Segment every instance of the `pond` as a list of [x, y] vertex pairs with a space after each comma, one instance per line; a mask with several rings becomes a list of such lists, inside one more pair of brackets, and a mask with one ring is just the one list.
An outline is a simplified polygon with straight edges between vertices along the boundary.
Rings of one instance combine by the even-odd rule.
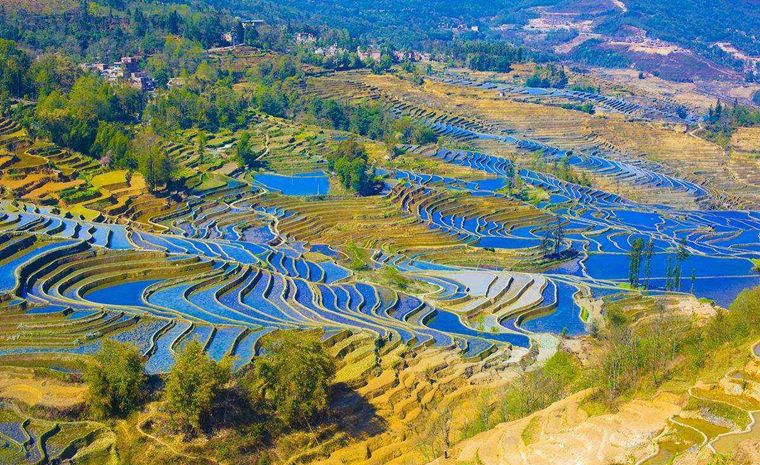
[[268, 189], [276, 191], [289, 196], [307, 196], [328, 195], [330, 188], [328, 176], [322, 172], [314, 172], [310, 173], [297, 175], [284, 175], [269, 173], [255, 175], [255, 181]]
[[465, 336], [478, 337], [489, 340], [510, 343], [516, 346], [523, 347], [529, 347], [530, 341], [528, 337], [520, 334], [508, 333], [501, 333], [479, 332], [467, 327], [463, 324], [458, 316], [453, 313], [441, 310], [436, 310], [429, 319], [424, 322], [425, 326], [450, 334], [457, 334]]
[[[547, 310], [544, 314], [528, 318], [521, 323], [520, 327], [532, 332], [547, 332], [559, 334], [566, 330], [566, 335], [573, 336], [580, 335], [586, 333], [586, 327], [580, 318], [580, 308], [576, 303], [573, 297], [577, 290], [574, 286], [561, 282], [556, 282], [556, 296], [557, 302], [555, 307]], [[548, 287], [548, 292], [554, 293], [554, 287]], [[550, 296], [546, 296], [551, 301], [554, 297]]]
[[[682, 283], [688, 281], [693, 271], [696, 277], [720, 276], [731, 277], [749, 277], [757, 275], [752, 271], [752, 263], [748, 260], [736, 258], [718, 257], [710, 257], [702, 255], [690, 255], [681, 266]], [[591, 253], [585, 263], [586, 268], [590, 277], [600, 279], [628, 279], [630, 259], [628, 254]], [[667, 276], [667, 266], [668, 258], [673, 254], [661, 253], [655, 253], [652, 260], [651, 277], [663, 278]], [[645, 267], [645, 263], [642, 263], [642, 276]]]
[[[748, 260], [736, 258], [710, 257], [699, 255], [691, 255], [683, 262], [682, 267], [680, 291], [693, 293], [698, 297], [704, 297], [712, 300], [723, 307], [727, 307], [743, 289], [760, 284], [760, 277], [752, 269], [752, 263]], [[585, 263], [587, 274], [594, 279], [609, 279], [622, 281], [627, 281], [628, 277], [630, 259], [627, 254], [605, 254], [591, 253]], [[656, 253], [652, 261], [651, 277], [648, 288], [664, 290], [666, 282], [668, 254]], [[642, 279], [644, 274], [643, 270], [646, 265], [642, 264]]]
[[510, 237], [488, 236], [480, 238], [474, 245], [478, 247], [489, 248], [512, 249], [517, 249], [533, 247], [540, 245], [540, 240], [536, 239], [530, 239]]
[[142, 299], [143, 292], [150, 286], [161, 280], [145, 280], [143, 281], [125, 282], [113, 286], [101, 288], [90, 293], [85, 296], [86, 299], [92, 302], [109, 305], [140, 306], [145, 305]]

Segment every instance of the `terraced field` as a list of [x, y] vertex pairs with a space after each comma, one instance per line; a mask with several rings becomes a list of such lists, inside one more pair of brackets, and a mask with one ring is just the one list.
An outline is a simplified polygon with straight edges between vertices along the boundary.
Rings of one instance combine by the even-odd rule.
[[[631, 245], [636, 237], [651, 241], [654, 246], [646, 286], [664, 289], [667, 274], [672, 271], [671, 256], [680, 244], [689, 251], [680, 271], [682, 279], [678, 287], [727, 305], [736, 294], [725, 290], [724, 279], [729, 277], [738, 289], [750, 286], [758, 282], [749, 259], [756, 258], [758, 235], [757, 213], [753, 211], [719, 210], [701, 211], [697, 206], [732, 201], [703, 178], [697, 182], [679, 177], [660, 165], [639, 161], [624, 161], [606, 149], [566, 138], [574, 133], [566, 127], [558, 128], [565, 140], [544, 134], [539, 140], [517, 135], [514, 124], [511, 129], [499, 123], [503, 117], [493, 117], [494, 125], [478, 122], [485, 117], [467, 119], [457, 115], [459, 107], [477, 108], [480, 103], [463, 104], [470, 95], [456, 88], [477, 88], [480, 101], [482, 89], [496, 89], [504, 86], [445, 78], [446, 88], [432, 83], [416, 89], [394, 78], [357, 73], [324, 78], [325, 83], [313, 82], [314, 93], [338, 96], [342, 87], [356, 90], [354, 94], [386, 102], [390, 107], [419, 118], [442, 135], [509, 152], [510, 159], [477, 153], [457, 151], [426, 152], [433, 158], [505, 179], [512, 159], [539, 158], [540, 163], [519, 163], [514, 168], [521, 180], [551, 194], [535, 205], [544, 213], [564, 219], [568, 237], [574, 242], [573, 247], [586, 252], [575, 266], [566, 266], [553, 273], [581, 277], [590, 285], [613, 288], [624, 282]], [[480, 245], [513, 248], [536, 246], [546, 234], [546, 228], [536, 221], [533, 228], [515, 229], [508, 225], [479, 224], [464, 214], [426, 216], [424, 209], [416, 212], [434, 228], [463, 235]], [[421, 196], [434, 198], [430, 185], [443, 185], [459, 194], [458, 206], [467, 204], [463, 199], [473, 195], [481, 203], [484, 196], [505, 195], [504, 182], [490, 180], [484, 188], [469, 180], [395, 170], [392, 175], [407, 185], [417, 185]], [[553, 176], [548, 168], [559, 163], [593, 175], [593, 186], [625, 185], [656, 192], [656, 198], [642, 204], [598, 188], [579, 186]], [[552, 117], [550, 109], [522, 106], [519, 111], [532, 121], [530, 134], [537, 135], [553, 124], [543, 118]], [[502, 95], [506, 103], [500, 108], [510, 115], [518, 111], [510, 99]], [[577, 119], [562, 118], [557, 110], [556, 124]], [[454, 101], [449, 106], [442, 94]], [[649, 118], [663, 115], [654, 111]]]
[[7, 405], [3, 405], [0, 411], [0, 434], [5, 443], [0, 454], [0, 462], [10, 464], [54, 463], [71, 458], [76, 451], [77, 446], [94, 440], [105, 433], [103, 426], [97, 423], [79, 422], [54, 422], [26, 417], [20, 412]]
[[[432, 344], [444, 347], [458, 347], [469, 356], [478, 356], [503, 344], [527, 347], [529, 338], [515, 331], [481, 334], [455, 319], [441, 317], [448, 314], [415, 297], [352, 279], [352, 273], [323, 255], [332, 253], [328, 247], [316, 247], [323, 261], [311, 260], [303, 243], [285, 241], [272, 245], [278, 238], [268, 226], [259, 226], [255, 232], [237, 230], [237, 224], [207, 226], [207, 215], [194, 211], [191, 215], [198, 219], [191, 235], [155, 234], [107, 223], [84, 223], [62, 217], [47, 209], [26, 208], [15, 212], [7, 203], [2, 229], [8, 231], [3, 268], [6, 305], [42, 321], [34, 327], [42, 334], [50, 334], [52, 326], [71, 325], [72, 334], [43, 337], [34, 331], [26, 338], [10, 342], [3, 353], [46, 351], [89, 353], [99, 348], [99, 339], [106, 336], [135, 341], [149, 358], [148, 369], [160, 371], [170, 367], [172, 352], [184, 340], [198, 337], [218, 358], [226, 354], [240, 355], [240, 364], [254, 354], [257, 337], [273, 329], [292, 327], [366, 331], [384, 339], [414, 346]], [[260, 210], [259, 215], [276, 215], [276, 210]], [[165, 325], [152, 322], [165, 319]]]
[[[620, 108], [609, 115], [590, 115], [539, 102], [524, 102], [515, 95], [571, 93], [568, 91], [547, 91], [539, 89], [517, 88], [513, 85], [444, 75], [429, 80], [419, 87], [394, 77], [354, 72], [317, 78], [310, 83], [313, 93], [327, 97], [351, 95], [353, 99], [365, 98], [382, 102], [394, 111], [424, 120], [433, 126], [440, 134], [463, 141], [469, 141], [489, 150], [519, 156], [523, 146], [544, 151], [571, 152], [585, 158], [601, 157], [619, 166], [604, 172], [591, 171], [602, 178], [601, 184], [609, 188], [619, 184], [632, 186], [629, 190], [634, 190], [642, 178], [670, 176], [706, 189], [709, 196], [705, 199], [691, 189], [690, 197], [684, 198], [682, 185], [673, 188], [668, 184], [644, 183], [648, 185], [668, 188], [667, 192], [658, 192], [671, 206], [692, 208], [695, 201], [705, 206], [718, 205], [728, 208], [736, 207], [753, 208], [757, 206], [756, 185], [746, 180], [755, 174], [743, 174], [742, 178], [731, 175], [727, 170], [722, 148], [684, 132], [686, 125], [673, 123], [672, 104], [665, 102], [652, 106], [620, 102]], [[625, 172], [638, 174], [634, 179], [614, 175], [621, 167]], [[643, 196], [642, 200], [656, 202], [656, 198]], [[605, 99], [603, 95], [592, 94], [595, 99]], [[627, 105], [631, 107], [630, 111], [620, 110]], [[576, 98], [589, 99], [591, 95]], [[757, 171], [755, 166], [748, 173]]]
[[[587, 305], [595, 299], [664, 295], [677, 301], [692, 294], [726, 308], [742, 289], [760, 284], [755, 262], [760, 256], [760, 220], [751, 161], [756, 149], [750, 133], [737, 134], [728, 165], [716, 146], [678, 129], [695, 118], [690, 113], [682, 120], [671, 103], [576, 91], [540, 90], [453, 74], [435, 75], [419, 87], [395, 77], [351, 70], [312, 78], [304, 93], [353, 102], [376, 100], [392, 112], [432, 128], [441, 137], [438, 145], [389, 147], [362, 138], [385, 188], [379, 194], [365, 197], [348, 194], [327, 171], [324, 152], [347, 134], [252, 113], [247, 129], [258, 154], [256, 170], [238, 167], [233, 153], [243, 131], [208, 134], [206, 153], [198, 154], [195, 130], [179, 132], [161, 143], [180, 168], [182, 189], [150, 195], [140, 174], [106, 168], [90, 158], [31, 138], [12, 119], [0, 119], [0, 311], [0, 360], [21, 356], [92, 355], [106, 338], [134, 344], [145, 357], [149, 374], [167, 373], [178, 350], [196, 339], [213, 359], [235, 356], [235, 369], [243, 369], [259, 353], [263, 337], [282, 329], [318, 330], [339, 363], [338, 380], [354, 387], [379, 411], [393, 420], [384, 436], [366, 438], [342, 452], [341, 463], [421, 463], [408, 427], [436, 415], [424, 406], [464, 398], [475, 383], [501, 386], [508, 380], [507, 367], [523, 369], [554, 354], [562, 339], [587, 335], [596, 317]], [[55, 424], [2, 409], [5, 462], [67, 459], [83, 444], [104, 439], [96, 425]], [[721, 445], [751, 423], [738, 412], [732, 423], [712, 421], [707, 402], [733, 403], [712, 390], [691, 390], [695, 406], [671, 422], [651, 463], [661, 463], [695, 444]], [[595, 116], [560, 108], [565, 103], [593, 103], [601, 109]], [[389, 436], [406, 445], [402, 454], [383, 444]], [[743, 174], [728, 180], [720, 178], [724, 168]], [[638, 248], [641, 260], [634, 271], [631, 258]]]
[[[482, 105], [466, 117], [457, 110], [468, 97], [462, 92], [500, 92], [500, 98], [523, 110], [526, 104], [509, 100], [513, 94], [545, 95], [538, 91], [450, 76], [416, 89], [358, 71], [313, 79], [309, 91], [327, 97], [385, 101], [397, 115], [406, 115], [461, 143], [501, 147], [513, 154], [510, 159], [475, 151], [413, 147], [396, 159], [378, 160], [388, 184], [383, 195], [368, 197], [331, 196], [329, 178], [313, 164], [299, 164], [298, 175], [277, 160], [277, 150], [292, 161], [327, 142], [326, 135], [302, 134], [303, 127], [263, 118], [252, 126], [262, 145], [262, 154], [280, 174], [225, 169], [239, 134], [224, 132], [210, 136], [203, 160], [193, 148], [194, 131], [164, 145], [184, 171], [190, 194], [170, 200], [144, 195], [142, 179], [122, 172], [106, 172], [82, 156], [24, 142], [24, 132], [10, 120], [2, 121], [8, 152], [3, 173], [18, 180], [18, 188], [8, 181], [14, 201], [2, 203], [4, 305], [18, 318], [38, 319], [28, 337], [7, 343], [3, 353], [50, 351], [85, 353], [96, 350], [103, 336], [134, 341], [149, 359], [149, 371], [160, 372], [170, 368], [174, 351], [188, 340], [199, 339], [216, 359], [232, 353], [241, 367], [255, 355], [259, 337], [278, 328], [319, 328], [329, 332], [347, 330], [413, 346], [433, 346], [460, 350], [467, 358], [481, 357], [502, 347], [529, 347], [533, 332], [583, 334], [587, 328], [575, 296], [598, 297], [623, 291], [629, 281], [629, 255], [637, 238], [652, 247], [636, 281], [649, 292], [692, 293], [726, 306], [740, 290], [759, 283], [751, 261], [759, 255], [760, 216], [754, 211], [681, 209], [666, 201], [641, 203], [597, 188], [601, 180], [669, 193], [694, 207], [717, 202], [713, 184], [684, 179], [649, 162], [625, 160], [547, 120], [564, 114], [560, 109], [524, 114], [532, 123], [526, 138], [514, 130], [527, 127], [513, 119], [491, 118]], [[647, 120], [673, 120], [666, 107], [651, 108], [617, 99], [571, 91], [550, 94], [554, 97], [594, 101], [608, 111]], [[45, 195], [61, 196], [49, 176], [57, 176], [69, 188], [81, 188], [80, 172], [89, 170], [93, 196], [73, 208], [45, 207]], [[410, 292], [379, 279], [386, 268], [394, 268], [427, 292]], [[558, 164], [593, 175], [592, 187], [581, 186], [554, 176]], [[572, 251], [558, 266], [542, 252], [558, 227], [565, 233], [556, 250]], [[60, 338], [50, 328], [69, 325], [76, 338]], [[392, 95], [390, 85], [399, 86], [405, 93]], [[523, 194], [512, 192], [517, 177]], [[434, 173], [401, 167], [432, 168]]]

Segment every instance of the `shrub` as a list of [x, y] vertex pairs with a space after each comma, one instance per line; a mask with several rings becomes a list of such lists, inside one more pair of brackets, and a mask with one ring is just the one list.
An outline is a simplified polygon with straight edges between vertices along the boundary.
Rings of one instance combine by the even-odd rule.
[[59, 195], [60, 199], [69, 204], [74, 204], [84, 202], [96, 198], [100, 196], [100, 192], [92, 186], [87, 186], [86, 188], [78, 187], [67, 188], [60, 191]]
[[346, 251], [348, 254], [351, 261], [349, 265], [350, 268], [355, 271], [363, 271], [369, 269], [371, 258], [365, 249], [363, 249], [353, 242], [349, 242], [346, 247]]
[[384, 266], [382, 269], [382, 275], [384, 279], [393, 285], [402, 290], [407, 289], [411, 283], [409, 279], [404, 276], [399, 270], [394, 267], [390, 266]]
[[85, 379], [88, 385], [87, 405], [94, 416], [101, 418], [126, 415], [140, 405], [144, 398], [145, 393], [146, 381], [143, 371], [145, 362], [135, 346], [106, 339], [101, 348], [95, 355], [95, 363], [89, 366], [85, 373]]
[[760, 305], [760, 287], [743, 291], [732, 304], [729, 311], [718, 311], [703, 327], [680, 317], [666, 313], [663, 306], [652, 318], [635, 325], [619, 310], [612, 307], [607, 309], [607, 318], [611, 326], [606, 353], [601, 361], [595, 382], [602, 387], [608, 401], [614, 401], [620, 396], [643, 388], [659, 386], [675, 373], [691, 376], [708, 362], [711, 356], [725, 347], [738, 347], [757, 337], [760, 320], [757, 309]]
[[576, 384], [578, 376], [578, 362], [569, 352], [558, 351], [548, 360], [544, 367], [530, 372], [523, 373], [517, 380], [507, 387], [500, 410], [501, 421], [507, 421], [526, 416], [538, 410], [542, 409], [566, 395], [569, 390]]

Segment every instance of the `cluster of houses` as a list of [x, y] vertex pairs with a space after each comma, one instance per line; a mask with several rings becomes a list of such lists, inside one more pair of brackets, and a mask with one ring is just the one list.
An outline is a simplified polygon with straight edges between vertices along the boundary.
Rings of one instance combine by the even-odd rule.
[[144, 92], [155, 90], [156, 84], [154, 80], [144, 72], [139, 70], [139, 57], [123, 57], [119, 60], [111, 64], [107, 63], [95, 63], [83, 64], [82, 68], [88, 71], [94, 72], [99, 74], [110, 82], [125, 82], [134, 87]]
[[456, 26], [452, 28], [452, 32], [455, 36], [456, 35], [468, 32], [480, 32], [480, 27], [476, 25], [468, 25], [461, 23]]
[[[294, 37], [295, 43], [297, 46], [306, 48], [316, 55], [326, 58], [335, 58], [350, 51], [339, 46], [335, 43], [328, 46], [318, 44], [319, 38], [313, 32], [297, 32]], [[427, 62], [431, 61], [431, 54], [413, 50], [411, 51], [395, 51], [391, 54], [396, 62], [410, 61]], [[382, 57], [382, 53], [380, 49], [376, 47], [357, 47], [356, 53], [361, 61], [365, 62], [369, 60], [380, 61]], [[255, 28], [266, 23], [262, 20], [239, 20], [244, 29]], [[223, 34], [222, 39], [227, 43], [233, 46], [240, 45], [236, 40], [234, 33], [231, 31]]]
[[337, 44], [334, 44], [326, 48], [318, 47], [313, 51], [314, 54], [326, 57], [327, 58], [333, 58], [337, 56], [346, 52], [346, 50], [342, 48], [337, 46]]
[[301, 46], [306, 46], [317, 43], [317, 38], [314, 34], [306, 32], [300, 32], [295, 34], [295, 39], [296, 45]]
[[[408, 61], [425, 62], [431, 62], [431, 54], [417, 51], [416, 50], [406, 51], [396, 50], [392, 52], [393, 59], [398, 62]], [[383, 55], [379, 48], [373, 47], [364, 48], [359, 47], [356, 52], [361, 61], [365, 61], [370, 60], [379, 61]]]
[[[333, 58], [348, 51], [335, 44], [325, 47], [317, 47], [318, 38], [314, 34], [307, 32], [300, 32], [295, 34], [295, 42], [297, 46], [306, 47], [315, 47], [312, 53], [329, 58]], [[413, 50], [411, 51], [394, 51], [393, 56], [394, 60], [399, 62], [406, 61], [414, 61], [427, 62], [431, 61], [431, 54]], [[369, 60], [380, 61], [382, 57], [382, 53], [380, 49], [376, 47], [356, 48], [357, 55], [361, 61], [365, 62]]]

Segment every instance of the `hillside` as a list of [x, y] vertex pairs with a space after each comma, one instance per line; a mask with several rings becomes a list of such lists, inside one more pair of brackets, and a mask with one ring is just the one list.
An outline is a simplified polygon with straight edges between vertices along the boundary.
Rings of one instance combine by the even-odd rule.
[[0, 465], [552, 465], [747, 465], [757, 463], [760, 402], [760, 116], [756, 76], [707, 51], [712, 40], [749, 54], [753, 44], [739, 29], [754, 26], [755, 11], [733, 22], [727, 5], [714, 6], [716, 28], [699, 35], [709, 9], [680, 4], [689, 26], [668, 26], [671, 12], [663, 4], [606, 0], [487, 2], [241, 0], [176, 2], [105, 0], [54, 3], [49, 7], [27, 0], [0, 10]]
[[351, 35], [399, 47], [431, 47], [456, 38], [481, 39], [501, 38], [589, 65], [616, 67], [630, 67], [677, 81], [726, 79], [743, 80], [749, 70], [760, 75], [760, 43], [757, 38], [745, 33], [760, 28], [760, 14], [754, 1], [722, 2], [669, 1], [555, 0], [523, 0], [515, 2], [445, 2], [401, 2], [390, 0], [374, 2], [370, 9], [362, 2], [345, 1], [315, 2], [292, 0], [282, 2], [260, 1], [228, 1], [232, 9], [250, 16], [260, 16], [269, 20], [283, 19], [347, 29]]

